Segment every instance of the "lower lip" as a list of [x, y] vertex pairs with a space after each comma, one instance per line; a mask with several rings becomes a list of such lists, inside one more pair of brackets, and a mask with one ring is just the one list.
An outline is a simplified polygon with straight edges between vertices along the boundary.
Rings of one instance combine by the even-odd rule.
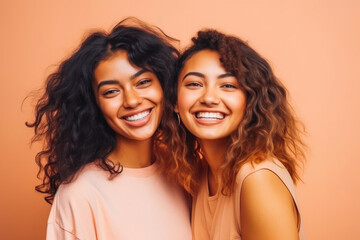
[[134, 121], [129, 121], [125, 119], [122, 120], [126, 123], [126, 124], [131, 126], [134, 127], [141, 127], [147, 124], [149, 121], [151, 117], [152, 111], [150, 111], [150, 112], [147, 116], [142, 119]]
[[202, 119], [196, 118], [196, 117], [194, 114], [193, 116], [197, 123], [201, 124], [202, 125], [215, 125], [223, 122], [225, 118], [221, 119]]

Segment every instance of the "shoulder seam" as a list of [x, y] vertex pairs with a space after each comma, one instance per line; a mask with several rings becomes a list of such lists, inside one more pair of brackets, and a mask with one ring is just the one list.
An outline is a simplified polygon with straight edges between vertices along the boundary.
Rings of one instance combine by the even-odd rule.
[[79, 240], [81, 239], [77, 237], [73, 232], [66, 229], [64, 229], [66, 228], [62, 226], [56, 221], [51, 221], [53, 222], [48, 222], [48, 226], [49, 224], [53, 224], [60, 228], [62, 230], [74, 236], [75, 238], [75, 239]]

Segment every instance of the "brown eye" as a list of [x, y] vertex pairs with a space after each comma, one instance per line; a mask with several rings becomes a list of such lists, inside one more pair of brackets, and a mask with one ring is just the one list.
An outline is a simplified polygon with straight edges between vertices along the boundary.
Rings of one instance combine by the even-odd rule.
[[151, 79], [146, 79], [139, 81], [137, 84], [137, 86], [141, 86], [140, 87], [144, 86], [144, 87], [150, 84], [151, 83]]
[[119, 90], [115, 89], [111, 89], [106, 91], [103, 93], [103, 96], [108, 97], [113, 95], [119, 92]]
[[197, 82], [191, 82], [189, 83], [188, 83], [184, 86], [191, 87], [201, 87], [201, 84]]
[[227, 83], [227, 84], [222, 85], [222, 88], [232, 88], [236, 89], [238, 87], [232, 84]]

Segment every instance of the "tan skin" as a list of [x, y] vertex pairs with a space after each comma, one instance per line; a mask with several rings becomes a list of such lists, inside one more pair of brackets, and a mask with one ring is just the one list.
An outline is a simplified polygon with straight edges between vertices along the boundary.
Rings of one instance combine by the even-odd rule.
[[159, 125], [161, 119], [163, 108], [163, 92], [159, 81], [154, 73], [138, 67], [129, 62], [127, 52], [123, 50], [119, 50], [107, 59], [101, 61], [94, 71], [95, 80], [93, 86], [97, 103], [110, 127], [116, 132], [116, 147], [113, 152], [109, 155], [109, 159], [115, 163], [119, 162], [122, 166], [130, 168], [140, 168], [148, 166], [153, 163], [152, 144], [154, 134]]
[[270, 239], [285, 240], [299, 239], [298, 232], [298, 222], [297, 211], [291, 195], [286, 187], [280, 179], [272, 172], [268, 170], [260, 170], [246, 178], [241, 189], [241, 211], [242, 235], [243, 239], [250, 240]]
[[[109, 159], [115, 162], [119, 162], [123, 166], [129, 168], [141, 168], [149, 166], [153, 163], [152, 157], [152, 143], [151, 139], [138, 142], [140, 141], [128, 141], [124, 142], [122, 141], [118, 141], [115, 150], [110, 154]], [[141, 149], [141, 151], [138, 150]]]
[[199, 141], [208, 165], [209, 165], [208, 179], [209, 191], [210, 195], [214, 195], [217, 193], [218, 189], [219, 182], [219, 178], [221, 174], [220, 169], [220, 167], [222, 163], [219, 159], [223, 159], [227, 142], [224, 138], [222, 142], [217, 140], [213, 141], [211, 140]]
[[[179, 113], [184, 124], [197, 138], [209, 167], [208, 187], [210, 195], [216, 195], [219, 190], [219, 181], [221, 174], [220, 167], [223, 162], [229, 136], [239, 125], [246, 105], [244, 93], [234, 77], [228, 75], [219, 60], [220, 56], [216, 51], [208, 50], [202, 50], [194, 55], [188, 60], [179, 76], [178, 87], [178, 101], [174, 111]], [[298, 240], [298, 215], [291, 194], [281, 180], [273, 172], [266, 170], [259, 170], [246, 178], [241, 190], [240, 210], [242, 240]]]

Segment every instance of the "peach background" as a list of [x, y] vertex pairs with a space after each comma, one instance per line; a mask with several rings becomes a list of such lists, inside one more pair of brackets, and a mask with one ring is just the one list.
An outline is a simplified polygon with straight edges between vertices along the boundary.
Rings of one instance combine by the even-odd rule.
[[31, 149], [29, 143], [33, 131], [24, 126], [25, 120], [32, 120], [31, 101], [26, 101], [21, 109], [22, 101], [32, 90], [40, 88], [45, 78], [59, 61], [70, 54], [87, 32], [94, 28], [110, 29], [117, 21], [127, 16], [136, 16], [160, 27], [170, 35], [181, 40], [181, 46], [185, 46], [200, 27], [212, 27], [241, 36], [270, 61], [276, 73], [284, 82], [290, 91], [295, 109], [306, 125], [309, 133], [306, 140], [310, 147], [309, 157], [303, 176], [304, 182], [297, 186], [308, 239], [354, 239], [360, 235], [360, 206], [359, 202], [360, 190], [358, 173], [360, 169], [360, 146], [358, 138], [360, 134], [360, 73], [360, 2], [355, 0], [330, 1], [320, 0], [287, 1], [283, 0], [226, 0], [218, 1], [200, 0], [196, 1], [188, 0], [177, 1], [163, 0], [150, 1], [146, 0], [118, 0], [98, 1], [94, 0], [60, 1], [38, 0], [30, 1], [22, 0], [0, 1], [0, 19], [1, 33], [0, 44], [1, 88], [0, 147], [1, 151], [0, 172], [0, 239], [44, 239], [47, 217], [50, 207], [33, 187], [40, 182], [36, 178], [37, 167], [34, 162], [34, 156], [40, 146], [35, 144]]

